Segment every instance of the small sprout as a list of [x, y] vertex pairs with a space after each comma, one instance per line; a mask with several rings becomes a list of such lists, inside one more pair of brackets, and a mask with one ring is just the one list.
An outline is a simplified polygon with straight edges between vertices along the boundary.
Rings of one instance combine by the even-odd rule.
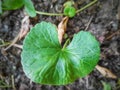
[[66, 6], [64, 9], [64, 15], [65, 15], [71, 18], [75, 16], [76, 12], [76, 9], [74, 7], [70, 6]]
[[73, 1], [67, 1], [64, 5], [64, 15], [65, 15], [71, 18], [75, 16], [76, 12], [76, 9], [73, 7], [74, 3]]
[[74, 5], [74, 1], [69, 1], [65, 2], [63, 6], [65, 7], [68, 6], [73, 6]]

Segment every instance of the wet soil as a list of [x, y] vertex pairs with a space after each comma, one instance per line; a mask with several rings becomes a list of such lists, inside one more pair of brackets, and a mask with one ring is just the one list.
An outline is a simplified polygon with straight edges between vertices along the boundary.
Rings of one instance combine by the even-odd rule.
[[[91, 17], [93, 17], [93, 18], [87, 31], [91, 32], [100, 41], [101, 53], [101, 57], [98, 64], [101, 66], [108, 68], [113, 73], [117, 76], [117, 79], [115, 79], [107, 78], [102, 75], [95, 69], [87, 76], [83, 78], [81, 78], [70, 84], [65, 86], [60, 86], [42, 85], [31, 82], [25, 75], [22, 68], [21, 63], [21, 59], [20, 55], [22, 50], [16, 47], [12, 47], [8, 50], [6, 52], [2, 52], [5, 47], [1, 47], [0, 50], [0, 86], [6, 86], [4, 87], [0, 87], [0, 90], [14, 90], [13, 86], [15, 83], [15, 86], [16, 90], [103, 90], [103, 86], [101, 81], [103, 81], [110, 84], [112, 88], [112, 90], [120, 90], [120, 79], [120, 31], [120, 0], [99, 0], [96, 4], [89, 8], [79, 13], [73, 18], [69, 19], [69, 20], [66, 33], [68, 38], [72, 39], [73, 35], [81, 30], [83, 30], [86, 28]], [[8, 42], [12, 41], [16, 36], [19, 32], [21, 25], [21, 21], [24, 17], [24, 10], [22, 7], [21, 9], [13, 11], [6, 11], [0, 18], [0, 43], [3, 41]], [[67, 0], [33, 0], [36, 10], [47, 12], [54, 12], [61, 13], [63, 9], [63, 3]], [[51, 17], [51, 16], [38, 15], [34, 18], [30, 18], [31, 24], [33, 26], [37, 23], [42, 21], [46, 21], [51, 22], [57, 25], [62, 20], [63, 16], [55, 16]], [[86, 4], [92, 0], [74, 0], [76, 8], [80, 8], [84, 6]], [[23, 39], [19, 41], [18, 40], [17, 44], [21, 44], [23, 43]], [[5, 85], [3, 83], [4, 81]]]

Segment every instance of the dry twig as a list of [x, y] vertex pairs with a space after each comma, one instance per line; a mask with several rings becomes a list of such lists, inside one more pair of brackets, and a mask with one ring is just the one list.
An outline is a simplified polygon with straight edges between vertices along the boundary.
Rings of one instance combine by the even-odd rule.
[[21, 49], [23, 48], [23, 45], [14, 44], [13, 46], [17, 47]]
[[12, 86], [13, 90], [16, 90], [14, 80], [14, 76], [13, 75], [11, 76], [12, 82]]
[[4, 49], [6, 51], [7, 50], [15, 44], [18, 40], [20, 33], [14, 38], [14, 39], [9, 46]]
[[117, 34], [120, 34], [120, 30], [119, 30], [115, 32], [110, 35], [106, 38], [106, 40], [110, 39]]
[[85, 29], [85, 32], [89, 27], [93, 18], [93, 16], [91, 16]]

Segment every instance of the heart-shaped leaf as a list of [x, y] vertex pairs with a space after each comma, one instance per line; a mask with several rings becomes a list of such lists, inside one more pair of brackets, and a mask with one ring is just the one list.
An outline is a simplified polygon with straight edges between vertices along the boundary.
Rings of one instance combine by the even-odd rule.
[[93, 35], [92, 36], [89, 32], [81, 31], [78, 34], [74, 35], [73, 39], [69, 45], [65, 48], [62, 48], [62, 47], [59, 42], [58, 37], [57, 30], [56, 26], [50, 23], [45, 22], [41, 22], [31, 29], [30, 33], [27, 35], [24, 41], [23, 50], [21, 57], [22, 57], [22, 61], [23, 69], [25, 73], [32, 81], [42, 84], [62, 85], [68, 84], [74, 81], [80, 77], [83, 77], [90, 73], [93, 70], [99, 59], [100, 53], [99, 43], [98, 42]]
[[3, 0], [2, 5], [2, 9], [5, 10], [15, 10], [20, 8], [24, 5], [24, 1], [22, 0]]

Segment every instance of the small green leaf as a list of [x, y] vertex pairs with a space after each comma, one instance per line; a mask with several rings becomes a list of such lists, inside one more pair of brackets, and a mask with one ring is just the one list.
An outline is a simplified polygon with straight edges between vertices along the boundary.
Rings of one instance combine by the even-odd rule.
[[82, 31], [75, 35], [74, 35], [73, 39], [70, 44], [66, 47], [67, 43], [63, 49], [59, 42], [58, 37], [57, 29], [56, 26], [50, 23], [45, 22], [41, 22], [31, 29], [29, 34], [26, 37], [23, 44], [23, 50], [21, 56], [22, 60], [21, 61], [25, 74], [33, 81], [37, 83], [44, 84], [59, 85], [63, 85], [68, 84], [73, 82], [80, 77], [83, 77], [90, 73], [94, 68], [98, 61], [100, 56], [100, 49], [98, 41], [95, 38], [95, 37], [88, 32]]
[[64, 9], [64, 15], [65, 15], [71, 18], [75, 16], [76, 12], [76, 9], [74, 7], [70, 6], [66, 6]]
[[2, 14], [2, 4], [1, 0], [0, 1], [0, 14]]
[[74, 5], [74, 1], [68, 1], [66, 2], [65, 2], [63, 6], [66, 6], [64, 7], [69, 6], [70, 6]]
[[31, 0], [24, 0], [25, 8], [26, 13], [27, 12], [29, 16], [34, 17], [36, 16], [36, 12], [33, 4]]
[[2, 9], [5, 10], [14, 10], [18, 9], [22, 7], [24, 3], [23, 4], [23, 0], [3, 0], [2, 5]]
[[103, 86], [103, 90], [111, 90], [111, 85], [108, 83], [102, 81]]

